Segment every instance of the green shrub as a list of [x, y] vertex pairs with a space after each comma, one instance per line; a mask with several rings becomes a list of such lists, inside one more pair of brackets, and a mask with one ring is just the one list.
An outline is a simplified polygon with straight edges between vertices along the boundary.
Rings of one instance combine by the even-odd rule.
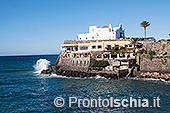
[[154, 59], [153, 58], [153, 55], [156, 55], [156, 52], [154, 51], [149, 51], [150, 58], [149, 56], [150, 60]]
[[149, 51], [149, 55], [156, 55], [156, 52], [154, 51]]
[[134, 65], [133, 63], [133, 67], [137, 67], [139, 65], [135, 63]]
[[153, 58], [153, 54], [151, 54], [149, 58], [150, 58], [151, 61]]
[[109, 66], [109, 62], [108, 61], [100, 60], [101, 61], [94, 60], [92, 64], [92, 67], [103, 67], [103, 68], [107, 66]]
[[139, 50], [138, 53], [141, 54], [147, 54], [147, 51], [143, 49], [141, 50]]
[[162, 55], [167, 55], [167, 52], [166, 52]]

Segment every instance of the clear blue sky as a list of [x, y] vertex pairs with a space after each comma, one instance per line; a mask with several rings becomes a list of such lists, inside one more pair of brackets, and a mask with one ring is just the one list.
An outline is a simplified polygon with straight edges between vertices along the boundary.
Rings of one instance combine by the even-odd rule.
[[126, 36], [137, 36], [141, 37], [144, 35], [142, 26], [140, 28], [140, 23], [144, 20], [148, 21], [152, 24], [147, 29], [147, 36], [155, 36], [157, 40], [163, 38], [167, 39], [170, 32], [170, 0], [0, 0], [0, 55], [25, 54], [38, 54], [55, 53], [59, 53], [60, 49], [60, 45], [67, 39], [76, 39], [76, 34], [79, 33], [88, 32], [88, 25], [95, 25], [102, 26], [106, 24], [111, 24], [114, 26], [118, 26], [119, 23], [122, 23], [126, 31]]

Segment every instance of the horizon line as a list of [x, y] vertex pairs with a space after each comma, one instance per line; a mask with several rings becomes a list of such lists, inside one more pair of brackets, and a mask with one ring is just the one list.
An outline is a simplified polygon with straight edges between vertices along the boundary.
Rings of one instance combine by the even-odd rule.
[[12, 56], [10, 57], [17, 56], [32, 56], [45, 55], [59, 55], [59, 53], [41, 53], [43, 54], [39, 53], [41, 54], [10, 54], [4, 55], [0, 55], [0, 57], [9, 57]]

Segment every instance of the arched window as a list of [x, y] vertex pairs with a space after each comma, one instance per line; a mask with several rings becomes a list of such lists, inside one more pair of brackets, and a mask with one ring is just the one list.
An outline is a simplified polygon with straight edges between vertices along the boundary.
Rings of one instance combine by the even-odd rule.
[[76, 66], [78, 63], [78, 61], [76, 61]]
[[87, 63], [88, 66], [89, 62], [89, 60]]
[[74, 66], [74, 61], [72, 63]]
[[84, 61], [84, 65], [86, 65], [86, 61]]
[[82, 63], [82, 61], [80, 61], [80, 66]]

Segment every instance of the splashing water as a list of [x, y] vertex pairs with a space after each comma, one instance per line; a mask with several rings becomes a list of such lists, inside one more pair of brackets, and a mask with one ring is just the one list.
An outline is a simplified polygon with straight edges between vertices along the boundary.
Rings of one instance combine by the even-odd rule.
[[36, 63], [33, 67], [35, 68], [36, 72], [37, 73], [41, 73], [42, 70], [44, 70], [48, 69], [49, 64], [50, 66], [50, 61], [49, 61], [45, 59], [39, 59], [39, 61], [38, 59]]

